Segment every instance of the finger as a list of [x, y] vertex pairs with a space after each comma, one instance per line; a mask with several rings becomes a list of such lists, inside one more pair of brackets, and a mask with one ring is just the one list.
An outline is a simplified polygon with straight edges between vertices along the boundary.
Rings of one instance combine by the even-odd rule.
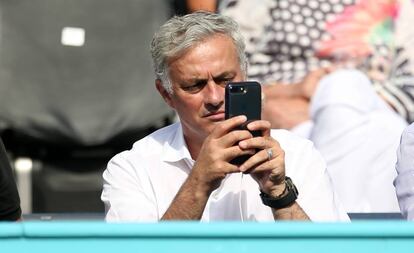
[[271, 123], [269, 121], [263, 120], [257, 120], [251, 122], [247, 125], [247, 129], [251, 131], [260, 131], [262, 132], [262, 136], [270, 136]]
[[261, 164], [250, 169], [246, 171], [243, 171], [243, 173], [247, 173], [253, 176], [253, 177], [262, 175], [265, 173], [268, 180], [275, 184], [279, 184], [284, 181], [285, 175], [284, 163], [283, 159], [279, 157], [270, 161]]
[[226, 164], [223, 168], [223, 173], [227, 174], [232, 173], [239, 173], [240, 171], [238, 166], [230, 163], [226, 163]]
[[223, 151], [223, 159], [227, 161], [228, 162], [232, 160], [237, 157], [244, 155], [253, 155], [257, 152], [256, 151], [255, 149], [246, 149], [244, 150], [239, 148], [239, 146], [233, 146], [229, 148], [228, 148]]
[[239, 145], [241, 149], [259, 149], [261, 150], [269, 148], [275, 148], [274, 152], [275, 150], [281, 150], [279, 143], [276, 140], [269, 136], [264, 137], [260, 136], [240, 141], [238, 145]]
[[258, 166], [254, 167], [249, 170], [245, 172], [242, 173], [246, 174], [250, 174], [253, 178], [257, 179], [262, 180], [263, 185], [266, 181], [270, 182], [275, 185], [281, 184], [284, 180], [285, 176], [284, 162], [279, 159], [274, 159], [274, 160], [264, 163]]
[[225, 135], [221, 138], [220, 138], [219, 142], [222, 147], [228, 147], [233, 146], [240, 141], [248, 139], [253, 138], [253, 136], [249, 131], [245, 130], [234, 130]]
[[268, 167], [266, 166], [270, 166], [269, 168], [275, 168], [279, 166], [280, 166], [280, 164], [284, 166], [284, 152], [279, 146], [275, 146], [273, 147], [264, 149], [258, 152], [250, 158], [244, 163], [239, 167], [240, 171], [245, 172], [250, 170], [255, 167], [254, 171], [260, 171], [263, 169], [262, 168], [266, 170]]
[[270, 147], [269, 149], [265, 149], [258, 152], [250, 158], [239, 167], [240, 171], [243, 172], [249, 171], [249, 174], [251, 169], [262, 165], [263, 164], [272, 161], [274, 157], [273, 151]]
[[272, 148], [269, 148], [256, 153], [255, 157], [250, 161], [245, 161], [251, 163], [249, 164], [245, 164], [252, 168], [256, 168], [253, 170], [259, 172], [279, 167], [284, 164], [284, 153], [282, 152], [283, 153], [274, 154]]
[[239, 115], [241, 116], [236, 116], [219, 123], [213, 130], [210, 136], [211, 136], [214, 138], [218, 138], [226, 134], [231, 130], [244, 123], [247, 121], [247, 117], [243, 115]]

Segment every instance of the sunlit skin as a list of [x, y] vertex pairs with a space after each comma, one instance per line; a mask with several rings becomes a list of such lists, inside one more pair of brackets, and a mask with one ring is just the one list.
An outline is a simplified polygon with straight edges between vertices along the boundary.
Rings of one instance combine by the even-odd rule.
[[212, 131], [217, 123], [224, 120], [224, 89], [227, 82], [234, 81], [242, 81], [244, 77], [239, 61], [236, 49], [232, 41], [229, 37], [222, 35], [216, 35], [189, 49], [185, 54], [178, 58], [169, 62], [169, 71], [170, 79], [172, 84], [173, 94], [168, 94], [163, 88], [159, 80], [157, 83], [157, 88], [169, 106], [173, 108], [179, 116], [182, 124], [184, 136], [193, 158], [197, 157], [200, 148], [204, 140]]

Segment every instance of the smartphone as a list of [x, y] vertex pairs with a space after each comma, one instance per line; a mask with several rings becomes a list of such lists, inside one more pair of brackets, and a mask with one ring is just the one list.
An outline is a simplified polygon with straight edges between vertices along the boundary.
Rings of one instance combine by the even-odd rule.
[[[231, 82], [226, 85], [225, 92], [225, 118], [228, 119], [235, 116], [241, 115], [245, 115], [247, 118], [247, 122], [236, 129], [247, 129], [247, 124], [252, 121], [261, 119], [261, 86], [258, 82], [252, 81], [246, 81], [244, 82]], [[232, 160], [230, 163], [240, 165], [252, 155], [243, 155]], [[253, 136], [261, 136], [261, 131], [251, 131]]]

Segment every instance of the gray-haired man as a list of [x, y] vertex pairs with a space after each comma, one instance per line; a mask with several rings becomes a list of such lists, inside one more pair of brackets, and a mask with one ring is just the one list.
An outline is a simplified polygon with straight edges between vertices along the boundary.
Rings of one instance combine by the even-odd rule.
[[[244, 115], [224, 120], [224, 88], [227, 82], [245, 80], [247, 66], [244, 51], [245, 46], [236, 23], [228, 17], [206, 12], [198, 12], [181, 17], [174, 17], [165, 23], [154, 36], [151, 47], [156, 75], [156, 88], [169, 106], [177, 112], [181, 122], [163, 128], [136, 142], [131, 150], [120, 153], [110, 161], [104, 175], [104, 185], [102, 197], [106, 207], [106, 220], [113, 221], [202, 220], [206, 221], [221, 220], [254, 220], [261, 221], [293, 219], [298, 220], [349, 220], [332, 189], [324, 161], [310, 142], [299, 138], [283, 130], [271, 130], [268, 121], [255, 121], [248, 125], [249, 130], [261, 130], [262, 136], [254, 137], [246, 130], [231, 131], [246, 121]], [[232, 165], [229, 161], [243, 154], [255, 154], [241, 166]]]

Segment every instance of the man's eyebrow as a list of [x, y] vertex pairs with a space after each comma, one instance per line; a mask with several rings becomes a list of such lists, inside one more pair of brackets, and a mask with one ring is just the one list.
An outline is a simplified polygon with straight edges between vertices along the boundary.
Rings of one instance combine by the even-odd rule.
[[206, 78], [190, 78], [186, 80], [185, 79], [184, 83], [189, 84], [197, 83], [202, 82], [207, 82], [208, 79]]
[[213, 79], [217, 79], [224, 78], [234, 75], [234, 72], [230, 71], [225, 71], [227, 72], [224, 72], [218, 75], [213, 77]]
[[[182, 83], [186, 85], [191, 84], [206, 82], [209, 80], [206, 78], [201, 78], [193, 77], [195, 78], [190, 78], [185, 80], [184, 79]], [[234, 75], [235, 75], [233, 71], [226, 71], [216, 76], [213, 76], [213, 80], [226, 78], [231, 77]]]
[[[213, 79], [225, 77], [229, 76], [234, 75], [234, 72], [232, 71], [228, 71], [221, 73], [216, 76], [213, 76]], [[193, 77], [195, 78], [190, 78], [187, 80], [192, 81], [203, 81], [208, 79], [206, 78], [201, 78]]]

